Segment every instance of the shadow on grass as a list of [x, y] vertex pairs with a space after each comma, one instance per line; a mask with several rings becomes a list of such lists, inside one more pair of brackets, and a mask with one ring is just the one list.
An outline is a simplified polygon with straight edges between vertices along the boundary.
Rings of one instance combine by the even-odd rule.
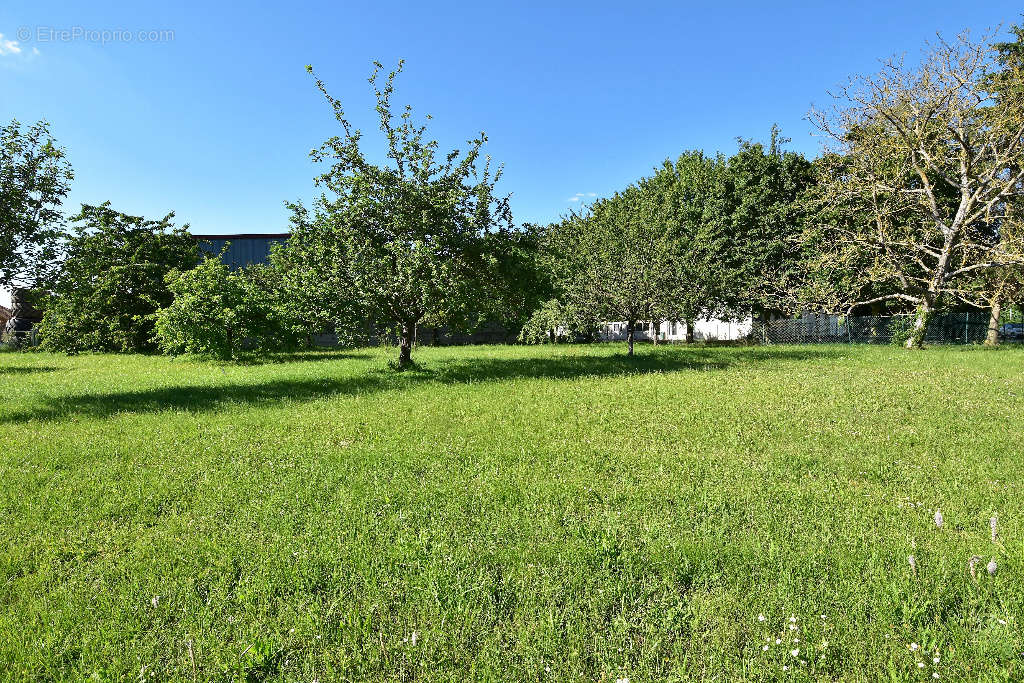
[[48, 366], [12, 366], [10, 367], [0, 367], [0, 375], [26, 375], [31, 374], [55, 372], [59, 370], [59, 368]]
[[54, 421], [76, 417], [107, 417], [118, 413], [137, 414], [163, 412], [210, 412], [234, 405], [257, 406], [293, 401], [304, 402], [333, 396], [367, 394], [412, 388], [429, 383], [452, 385], [519, 379], [567, 379], [683, 372], [718, 371], [737, 365], [765, 362], [816, 360], [841, 356], [839, 351], [820, 349], [795, 349], [775, 350], [750, 348], [746, 349], [667, 349], [638, 355], [632, 358], [623, 355], [599, 356], [576, 354], [545, 358], [517, 358], [511, 359], [471, 358], [433, 362], [427, 367], [419, 367], [403, 372], [375, 368], [365, 374], [341, 378], [277, 379], [259, 382], [221, 385], [182, 385], [141, 390], [53, 397], [45, 399], [37, 406], [0, 416], [0, 423], [14, 423], [32, 420]]

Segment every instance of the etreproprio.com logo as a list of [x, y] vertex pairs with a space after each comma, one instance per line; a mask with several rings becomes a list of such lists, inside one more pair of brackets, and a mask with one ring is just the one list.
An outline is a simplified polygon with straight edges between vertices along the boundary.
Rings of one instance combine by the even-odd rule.
[[176, 33], [171, 29], [145, 29], [135, 30], [120, 28], [91, 28], [80, 26], [69, 27], [39, 26], [31, 27], [22, 25], [17, 32], [17, 40], [24, 42], [49, 43], [72, 42], [84, 42], [97, 43], [102, 45], [114, 43], [156, 43], [173, 41]]

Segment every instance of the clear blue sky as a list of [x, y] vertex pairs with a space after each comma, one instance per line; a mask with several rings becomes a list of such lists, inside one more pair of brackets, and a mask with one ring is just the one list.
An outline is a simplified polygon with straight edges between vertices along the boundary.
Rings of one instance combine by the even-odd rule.
[[[172, 210], [196, 232], [272, 232], [287, 229], [282, 200], [311, 197], [314, 169], [307, 152], [336, 130], [336, 123], [302, 67], [311, 62], [379, 151], [367, 78], [373, 58], [391, 64], [404, 57], [408, 65], [398, 84], [397, 99], [435, 117], [431, 129], [445, 145], [456, 145], [483, 129], [491, 136], [487, 151], [507, 168], [502, 189], [512, 193], [516, 222], [548, 222], [573, 206], [570, 197], [609, 194], [686, 148], [733, 151], [736, 137], [763, 138], [777, 121], [796, 149], [814, 155], [819, 145], [803, 117], [812, 103], [827, 103], [827, 91], [853, 72], [874, 70], [878, 59], [900, 51], [916, 58], [924, 42], [939, 31], [950, 35], [965, 27], [977, 30], [1019, 20], [1020, 2], [808, 2], [779, 7], [767, 2], [572, 3], [294, 2], [251, 8], [200, 2], [62, 2], [8, 0], [0, 6], [0, 120], [49, 118], [77, 173], [69, 206], [111, 200], [116, 209], [157, 217]], [[57, 31], [127, 31], [133, 40], [96, 41], [99, 35], [61, 37]], [[140, 42], [138, 32], [171, 31], [154, 42]]]

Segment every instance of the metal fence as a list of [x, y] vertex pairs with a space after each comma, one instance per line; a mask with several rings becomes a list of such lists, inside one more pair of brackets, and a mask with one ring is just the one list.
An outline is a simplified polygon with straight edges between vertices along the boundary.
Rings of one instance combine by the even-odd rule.
[[[905, 314], [886, 316], [845, 316], [813, 314], [796, 318], [754, 322], [750, 336], [752, 342], [766, 344], [830, 343], [865, 343], [888, 344], [905, 340], [914, 322], [914, 314]], [[988, 332], [989, 316], [986, 312], [949, 312], [934, 314], [926, 327], [925, 342], [935, 344], [969, 344], [984, 343]], [[1024, 342], [1024, 328], [1019, 321], [1020, 312], [1002, 317], [1000, 321], [1000, 342]]]

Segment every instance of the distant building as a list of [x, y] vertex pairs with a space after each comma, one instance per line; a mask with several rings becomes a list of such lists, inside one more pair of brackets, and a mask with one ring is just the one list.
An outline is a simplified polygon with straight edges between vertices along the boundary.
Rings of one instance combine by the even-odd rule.
[[265, 234], [255, 233], [244, 233], [240, 234], [216, 234], [212, 235], [194, 234], [193, 237], [199, 241], [200, 249], [210, 255], [222, 255], [223, 260], [231, 269], [237, 269], [251, 265], [268, 263], [272, 245], [285, 243], [291, 234], [287, 233]]
[[[750, 318], [737, 321], [714, 319], [699, 319], [694, 322], [694, 332], [693, 337], [695, 341], [732, 341], [742, 339], [750, 334], [753, 320]], [[686, 323], [663, 321], [659, 323], [655, 329], [655, 323], [648, 321], [638, 321], [634, 328], [634, 338], [638, 341], [656, 339], [662, 341], [686, 341]], [[625, 341], [628, 335], [628, 322], [605, 322], [599, 326], [599, 337], [606, 341]]]

